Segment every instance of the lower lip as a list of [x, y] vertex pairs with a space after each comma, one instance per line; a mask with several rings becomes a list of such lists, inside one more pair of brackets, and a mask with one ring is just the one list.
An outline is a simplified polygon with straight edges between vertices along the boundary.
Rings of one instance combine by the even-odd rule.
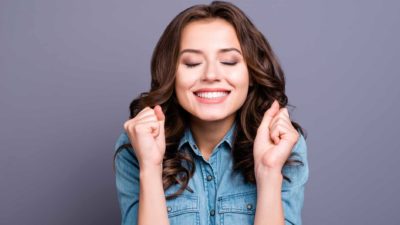
[[221, 103], [228, 97], [230, 93], [226, 95], [221, 97], [215, 98], [202, 98], [198, 96], [195, 93], [194, 96], [196, 97], [197, 101], [201, 102], [199, 103], [210, 104], [216, 104]]

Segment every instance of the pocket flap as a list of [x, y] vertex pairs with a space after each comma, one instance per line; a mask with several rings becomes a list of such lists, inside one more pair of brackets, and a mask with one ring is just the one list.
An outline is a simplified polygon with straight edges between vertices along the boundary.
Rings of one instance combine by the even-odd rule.
[[238, 213], [251, 214], [255, 214], [256, 204], [256, 194], [255, 190], [250, 192], [239, 193], [233, 194], [225, 195], [218, 198], [219, 204], [219, 213], [227, 213], [231, 212]]
[[198, 212], [199, 210], [199, 200], [197, 196], [185, 195], [181, 195], [176, 198], [168, 200], [167, 201], [167, 211], [169, 216], [174, 216], [190, 212]]

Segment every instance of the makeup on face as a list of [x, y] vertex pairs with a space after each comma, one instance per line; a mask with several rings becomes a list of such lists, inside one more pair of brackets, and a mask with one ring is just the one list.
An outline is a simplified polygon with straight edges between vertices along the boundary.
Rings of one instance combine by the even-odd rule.
[[248, 89], [249, 77], [246, 63], [242, 55], [240, 44], [235, 31], [232, 25], [222, 19], [218, 19], [210, 21], [197, 21], [189, 24], [183, 29], [180, 46], [182, 50], [179, 53], [175, 84], [175, 92], [180, 105], [193, 116], [204, 121], [230, 121], [235, 112], [240, 108], [246, 99]]

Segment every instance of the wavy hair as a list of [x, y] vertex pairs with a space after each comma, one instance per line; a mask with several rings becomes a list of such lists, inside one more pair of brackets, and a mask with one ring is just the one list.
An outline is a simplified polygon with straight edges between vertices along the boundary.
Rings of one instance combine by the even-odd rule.
[[[151, 86], [150, 91], [142, 93], [130, 103], [130, 119], [135, 117], [139, 112], [147, 106], [153, 107], [157, 105], [161, 106], [166, 117], [165, 124], [166, 149], [163, 161], [163, 170], [162, 177], [164, 190], [175, 184], [180, 184], [180, 188], [174, 193], [168, 196], [167, 199], [177, 197], [186, 189], [192, 191], [188, 186], [189, 179], [194, 175], [195, 165], [192, 157], [187, 151], [178, 151], [179, 142], [189, 121], [189, 115], [178, 103], [175, 93], [174, 86], [180, 48], [181, 33], [185, 26], [192, 21], [217, 18], [224, 19], [234, 27], [248, 68], [250, 78], [254, 84], [249, 87], [248, 95], [243, 105], [237, 112], [236, 116], [237, 128], [234, 133], [234, 144], [232, 150], [234, 170], [243, 174], [246, 182], [256, 183], [254, 171], [253, 144], [257, 130], [265, 112], [271, 105], [276, 98], [281, 107], [290, 106], [285, 91], [285, 80], [284, 73], [273, 50], [263, 34], [256, 28], [248, 17], [237, 7], [231, 3], [220, 1], [214, 1], [208, 5], [203, 4], [190, 7], [179, 13], [167, 26], [154, 49], [151, 62]], [[300, 160], [292, 159], [293, 153], [284, 165], [302, 164]], [[303, 129], [298, 123], [291, 121], [292, 125], [305, 137]], [[117, 153], [124, 148], [132, 149], [131, 144], [126, 144], [119, 147], [114, 156], [114, 160]], [[283, 176], [286, 180], [290, 181], [289, 177]]]

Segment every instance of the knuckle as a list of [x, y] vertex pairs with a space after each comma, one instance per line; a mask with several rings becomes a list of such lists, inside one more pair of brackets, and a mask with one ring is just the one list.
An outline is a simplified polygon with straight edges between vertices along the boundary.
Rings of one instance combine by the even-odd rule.
[[296, 130], [293, 134], [293, 142], [295, 143], [299, 140], [300, 136], [298, 132]]
[[128, 131], [131, 124], [131, 120], [126, 120], [128, 121], [124, 122], [123, 126], [126, 131]]
[[285, 106], [285, 108], [282, 108], [281, 111], [282, 116], [288, 116], [289, 114], [288, 110]]
[[143, 131], [143, 124], [137, 124], [132, 127], [134, 128], [132, 128], [135, 133], [139, 133], [142, 129]]
[[154, 114], [154, 109], [150, 107], [147, 107], [147, 111], [153, 112]]
[[271, 135], [277, 135], [275, 134], [279, 131], [275, 128], [277, 127], [273, 127], [271, 130]]
[[281, 127], [285, 125], [286, 123], [287, 122], [283, 119], [280, 119], [277, 123], [277, 125]]
[[300, 138], [300, 134], [296, 131], [295, 133], [296, 141]]
[[148, 106], [147, 106], [140, 111], [141, 112], [145, 112], [149, 110], [150, 109], [152, 109]]
[[276, 124], [274, 123], [275, 124], [270, 124], [270, 127], [269, 128], [272, 133], [275, 129], [276, 128]]

